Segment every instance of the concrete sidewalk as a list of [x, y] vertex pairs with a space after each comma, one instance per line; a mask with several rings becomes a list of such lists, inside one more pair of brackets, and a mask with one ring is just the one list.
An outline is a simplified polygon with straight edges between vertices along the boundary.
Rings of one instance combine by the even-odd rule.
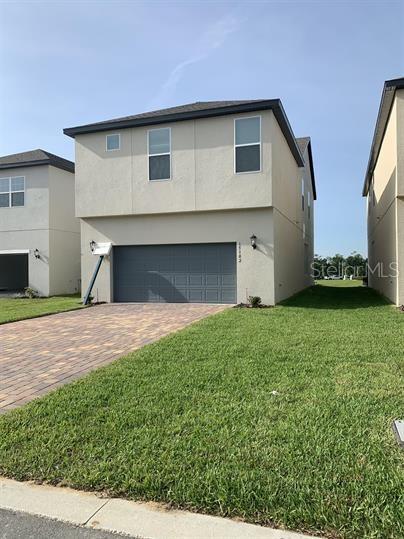
[[0, 508], [42, 516], [89, 528], [125, 534], [133, 537], [149, 539], [304, 539], [310, 536], [292, 532], [267, 528], [227, 519], [182, 511], [164, 509], [162, 505], [154, 503], [140, 503], [119, 499], [103, 498], [91, 493], [86, 493], [69, 489], [26, 483], [0, 478]]

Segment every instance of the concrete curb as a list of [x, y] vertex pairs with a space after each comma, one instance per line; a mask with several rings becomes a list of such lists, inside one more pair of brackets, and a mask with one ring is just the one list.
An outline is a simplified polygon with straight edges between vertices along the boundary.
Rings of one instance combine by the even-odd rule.
[[9, 479], [0, 478], [0, 508], [23, 512], [63, 521], [91, 528], [110, 531], [146, 539], [306, 539], [310, 537], [299, 533], [258, 526], [223, 518], [193, 513], [185, 511], [168, 510], [158, 503], [141, 503], [119, 499], [103, 498], [91, 493], [76, 491], [71, 489], [17, 482]]

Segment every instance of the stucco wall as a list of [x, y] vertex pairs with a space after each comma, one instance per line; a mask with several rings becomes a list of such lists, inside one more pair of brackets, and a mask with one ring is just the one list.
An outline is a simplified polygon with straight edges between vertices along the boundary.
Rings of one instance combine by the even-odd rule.
[[397, 249], [398, 271], [397, 298], [397, 305], [404, 305], [404, 196], [401, 197], [397, 198]]
[[[28, 257], [28, 270], [29, 286], [35, 289], [40, 295], [49, 296], [49, 231], [47, 230], [15, 230], [8, 232], [0, 232], [0, 251], [9, 250], [30, 250]], [[33, 249], [38, 249], [42, 255], [40, 259], [34, 258]]]
[[[271, 191], [271, 165], [272, 145], [277, 143], [274, 137], [283, 136], [280, 130], [273, 127], [277, 123], [271, 111], [178, 122], [157, 127], [171, 127], [171, 153], [172, 179], [165, 181], [148, 181], [147, 126], [120, 130], [121, 142], [121, 150], [106, 152], [106, 132], [76, 136], [76, 214], [81, 217], [180, 212], [199, 210], [227, 209], [270, 206], [272, 202]], [[234, 174], [234, 118], [262, 115], [262, 171], [257, 173]]]
[[396, 92], [397, 120], [397, 192], [398, 196], [404, 197], [404, 88]]
[[[22, 207], [0, 208], [0, 232], [5, 231], [23, 231], [45, 230], [49, 228], [49, 193], [48, 189], [49, 181], [48, 166], [37, 166], [33, 167], [24, 167], [0, 170], [0, 178], [8, 177], [25, 176], [25, 205]], [[0, 249], [2, 248], [0, 242]]]
[[74, 174], [55, 167], [49, 166], [49, 191], [50, 203], [49, 207], [50, 223], [49, 245], [50, 255], [50, 294], [68, 294], [80, 291], [80, 220], [75, 217], [75, 197]]
[[[91, 254], [89, 244], [91, 240], [99, 242], [110, 241], [115, 245], [146, 245], [193, 243], [237, 242], [237, 302], [245, 302], [248, 295], [259, 295], [265, 303], [274, 304], [273, 257], [273, 216], [272, 209], [263, 209], [209, 212], [201, 212], [148, 216], [141, 216], [98, 218], [89, 218], [81, 221], [82, 281], [84, 294], [98, 258]], [[112, 259], [106, 259], [103, 263], [93, 291], [94, 297], [100, 301], [111, 301], [112, 297]], [[252, 249], [249, 238], [253, 232], [257, 237], [257, 250]]]
[[[80, 278], [80, 222], [74, 215], [74, 174], [47, 165], [42, 166], [24, 167], [2, 170], [0, 177], [25, 176], [25, 203], [24, 207], [0, 208], [0, 251], [22, 249], [30, 249], [28, 266], [29, 286], [37, 290], [40, 295], [46, 296], [55, 294], [72, 293], [77, 291]], [[33, 254], [34, 249], [39, 249], [40, 259], [35, 258]]]
[[397, 101], [393, 105], [388, 123], [374, 171], [368, 197], [368, 244], [369, 266], [369, 285], [377, 290], [393, 302], [397, 303], [398, 285], [398, 279], [393, 267], [397, 262], [397, 171]]
[[[21, 249], [30, 250], [28, 257], [28, 263], [29, 285], [43, 295], [49, 295], [49, 192], [48, 187], [49, 183], [48, 166], [34, 166], [0, 170], [0, 178], [19, 176], [25, 176], [25, 203], [24, 207], [0, 208], [0, 251]], [[36, 259], [33, 254], [33, 249], [39, 249], [42, 259]]]
[[[298, 168], [281, 133], [277, 123], [274, 127], [276, 134], [272, 137], [276, 142], [273, 146], [273, 183], [274, 223], [275, 297], [276, 303], [294, 294], [313, 283], [310, 273], [309, 268], [305, 267], [305, 242], [307, 246], [307, 258], [312, 260], [314, 253], [314, 205], [309, 158], [307, 148], [304, 155], [305, 163], [305, 168]], [[307, 198], [308, 191], [311, 196], [311, 215], [308, 219]], [[304, 212], [302, 209], [302, 178], [304, 182], [305, 203]], [[305, 234], [303, 234], [303, 224], [305, 224]]]
[[396, 92], [397, 108], [397, 191], [399, 197], [397, 201], [397, 255], [399, 268], [398, 285], [398, 305], [404, 305], [404, 90], [400, 90]]

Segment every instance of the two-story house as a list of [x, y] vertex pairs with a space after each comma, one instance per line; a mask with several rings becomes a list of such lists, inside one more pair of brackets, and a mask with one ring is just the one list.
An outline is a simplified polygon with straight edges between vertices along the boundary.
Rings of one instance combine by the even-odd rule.
[[378, 114], [362, 196], [367, 197], [368, 245], [369, 266], [368, 271], [368, 281], [370, 286], [374, 288], [397, 305], [404, 305], [404, 78], [385, 81]]
[[71, 293], [80, 291], [80, 222], [75, 216], [74, 203], [74, 163], [45, 151], [39, 149], [21, 153], [0, 157], [0, 291], [19, 291], [29, 286], [43, 296]]
[[99, 300], [123, 302], [212, 302], [227, 303], [246, 302], [249, 296], [260, 296], [265, 303], [273, 305], [313, 283], [310, 265], [313, 254], [313, 204], [316, 197], [310, 139], [295, 139], [280, 100], [200, 102], [67, 129], [63, 132], [76, 140], [76, 214], [81, 220], [82, 277], [84, 291], [90, 280], [96, 263], [89, 244], [104, 242], [113, 244], [111, 255], [102, 263], [92, 294]]

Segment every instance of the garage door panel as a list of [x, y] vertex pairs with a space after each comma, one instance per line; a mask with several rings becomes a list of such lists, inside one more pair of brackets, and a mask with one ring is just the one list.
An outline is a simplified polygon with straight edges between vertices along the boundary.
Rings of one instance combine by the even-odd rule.
[[205, 283], [205, 279], [203, 274], [191, 273], [189, 276], [189, 284], [191, 287], [195, 286], [200, 287], [204, 285]]
[[193, 302], [232, 303], [236, 302], [236, 254], [235, 243], [230, 244], [196, 244], [155, 246], [118, 246], [114, 248], [114, 266], [113, 273], [115, 301], [162, 302]]
[[236, 285], [236, 280], [234, 275], [228, 274], [223, 274], [221, 277], [221, 282], [222, 286], [231, 287], [237, 286]]

